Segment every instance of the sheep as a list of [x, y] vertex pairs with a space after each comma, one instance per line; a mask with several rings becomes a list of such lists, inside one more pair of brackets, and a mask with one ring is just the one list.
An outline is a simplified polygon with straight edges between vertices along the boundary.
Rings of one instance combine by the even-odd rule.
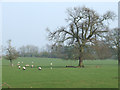
[[53, 65], [51, 61], [50, 66], [51, 64], [51, 68], [52, 70], [52, 65]]
[[33, 68], [33, 65], [31, 65], [31, 68]]
[[26, 70], [25, 66], [24, 68], [23, 66], [23, 70]]
[[50, 64], [52, 67], [52, 62]]
[[29, 67], [29, 64], [24, 65], [27, 67]]
[[22, 66], [18, 66], [19, 70], [21, 67]]
[[39, 67], [37, 68], [40, 70], [43, 68]]

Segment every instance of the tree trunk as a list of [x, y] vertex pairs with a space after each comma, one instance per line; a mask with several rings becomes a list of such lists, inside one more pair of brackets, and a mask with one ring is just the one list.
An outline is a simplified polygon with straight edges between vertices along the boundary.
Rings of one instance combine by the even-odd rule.
[[79, 57], [79, 65], [77, 66], [84, 67], [82, 57]]
[[120, 66], [120, 49], [118, 52], [118, 63]]
[[84, 67], [83, 62], [83, 58], [82, 60], [83, 56], [83, 47], [81, 45], [80, 49], [79, 54], [80, 52], [79, 61], [79, 65], [77, 66]]
[[13, 66], [12, 61], [10, 58], [10, 65]]

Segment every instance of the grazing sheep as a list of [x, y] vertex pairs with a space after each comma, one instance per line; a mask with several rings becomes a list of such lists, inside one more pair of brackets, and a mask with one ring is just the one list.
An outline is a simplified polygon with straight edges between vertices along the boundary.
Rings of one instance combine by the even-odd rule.
[[33, 68], [33, 65], [31, 65], [31, 68]]
[[24, 68], [23, 66], [23, 70], [26, 70], [25, 66]]
[[18, 66], [19, 70], [21, 67], [22, 66]]
[[29, 64], [24, 65], [27, 67], [29, 67]]
[[52, 67], [52, 62], [50, 64]]
[[39, 67], [37, 68], [40, 70], [43, 68]]

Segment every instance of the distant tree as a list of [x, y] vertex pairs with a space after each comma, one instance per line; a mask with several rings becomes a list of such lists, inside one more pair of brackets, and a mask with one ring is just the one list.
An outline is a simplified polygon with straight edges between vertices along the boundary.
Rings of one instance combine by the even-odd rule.
[[112, 47], [118, 49], [118, 38], [119, 40], [118, 33], [118, 28], [115, 28], [111, 30], [110, 29], [105, 38], [106, 39], [106, 43], [110, 45], [110, 47]]
[[108, 26], [107, 28], [106, 21], [110, 22], [108, 21], [110, 20], [114, 20], [115, 16], [115, 14], [113, 12], [109, 11], [104, 14], [105, 15], [100, 15], [98, 14], [93, 10], [86, 7], [81, 7], [83, 8], [78, 7], [74, 7], [74, 8], [67, 9], [68, 17], [66, 20], [68, 23], [68, 25], [66, 26], [61, 27], [56, 30], [57, 31], [51, 32], [47, 27], [47, 29], [49, 32], [49, 39], [55, 42], [55, 44], [62, 43], [68, 44], [69, 45], [73, 45], [77, 48], [79, 56], [78, 55], [79, 61], [79, 62], [78, 66], [82, 67], [83, 65], [83, 59], [84, 47], [86, 47], [88, 43], [89, 44], [96, 42], [94, 41], [101, 38], [98, 37], [102, 37], [104, 34], [104, 33], [108, 31]]
[[118, 28], [113, 28], [115, 29], [109, 30], [109, 31], [105, 38], [106, 41], [104, 42], [109, 45], [108, 46], [112, 49], [113, 49], [113, 53], [117, 56], [119, 55], [117, 55], [118, 51], [118, 47], [119, 41], [118, 32]]
[[41, 51], [39, 56], [41, 57], [45, 57], [49, 58], [50, 56], [50, 55], [47, 51], [43, 51], [42, 53]]
[[105, 43], [105, 41], [99, 41], [92, 47], [95, 52], [96, 53], [92, 55], [96, 56], [96, 59], [110, 59], [112, 57], [112, 53], [110, 48], [108, 44]]
[[23, 46], [19, 48], [19, 53], [21, 57], [35, 57], [39, 56], [38, 53], [39, 55], [38, 51], [39, 53], [39, 48], [37, 46], [31, 45], [25, 45], [27, 46]]
[[8, 48], [6, 50], [6, 54], [5, 59], [10, 60], [10, 65], [13, 66], [12, 61], [18, 58], [18, 53], [15, 49], [15, 48], [11, 46], [11, 40], [8, 40]]

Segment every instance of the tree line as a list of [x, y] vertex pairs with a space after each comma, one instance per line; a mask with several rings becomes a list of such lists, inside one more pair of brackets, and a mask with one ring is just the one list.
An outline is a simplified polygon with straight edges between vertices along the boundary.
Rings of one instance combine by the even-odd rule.
[[[10, 48], [11, 50], [13, 51], [10, 52], [15, 53], [17, 52], [16, 56], [17, 55], [19, 57], [36, 57], [53, 58], [61, 58], [67, 60], [69, 59], [74, 60], [78, 60], [79, 54], [79, 52], [77, 48], [73, 45], [65, 45], [61, 44], [55, 45], [46, 45], [46, 49], [45, 49], [41, 51], [41, 50], [38, 46], [30, 45], [22, 46], [19, 48], [17, 50], [11, 46], [10, 46], [11, 42], [11, 40], [9, 40], [9, 43], [6, 54], [9, 53]], [[118, 38], [114, 39], [116, 38], [111, 39], [112, 37], [112, 35], [108, 35], [108, 33], [105, 40], [98, 40], [94, 43], [96, 44], [86, 45], [86, 47], [84, 47], [83, 59], [87, 60], [106, 59], [117, 59], [118, 56], [117, 55], [118, 51], [117, 46], [118, 48], [117, 40], [116, 42], [114, 41]], [[113, 37], [117, 36], [117, 33], [113, 35]], [[118, 29], [113, 29], [113, 31], [117, 32], [114, 30], [117, 30]], [[14, 49], [12, 50], [11, 48], [12, 47]], [[110, 34], [114, 34], [112, 33], [114, 32], [110, 33]]]

